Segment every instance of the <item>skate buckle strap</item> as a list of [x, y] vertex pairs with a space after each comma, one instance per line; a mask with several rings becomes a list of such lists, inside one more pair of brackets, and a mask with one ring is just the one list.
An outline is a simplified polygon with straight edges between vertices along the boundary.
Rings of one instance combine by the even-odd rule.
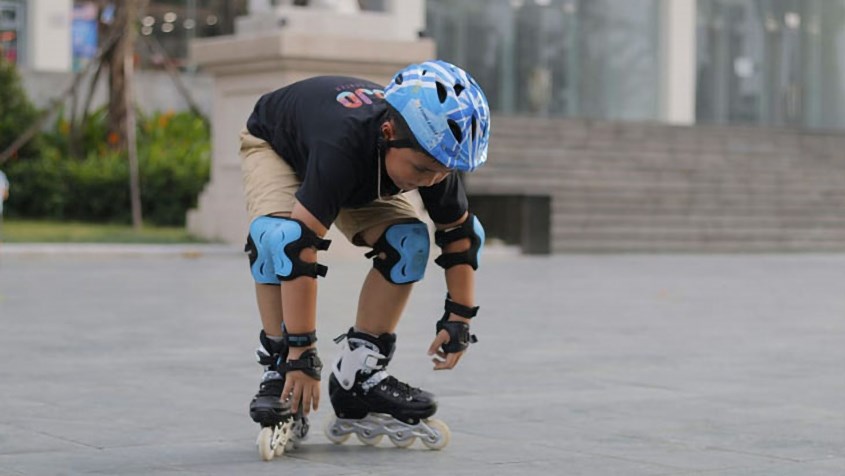
[[369, 390], [376, 386], [389, 377], [389, 374], [384, 370], [380, 370], [374, 374], [361, 384], [362, 389], [365, 394], [369, 392]]
[[357, 347], [353, 350], [348, 346], [341, 354], [332, 369], [333, 373], [344, 390], [350, 390], [355, 383], [357, 372], [360, 370], [368, 371], [381, 370], [385, 367], [387, 360], [383, 355], [363, 345]]
[[310, 377], [316, 380], [321, 380], [321, 372], [323, 367], [322, 363], [317, 354], [317, 349], [309, 349], [302, 354], [298, 359], [288, 361], [280, 365], [283, 372], [287, 373], [291, 371], [301, 371]]
[[256, 350], [256, 359], [258, 363], [264, 366], [270, 366], [274, 364], [278, 355], [272, 355], [267, 352], [267, 350], [262, 347], [258, 347]]

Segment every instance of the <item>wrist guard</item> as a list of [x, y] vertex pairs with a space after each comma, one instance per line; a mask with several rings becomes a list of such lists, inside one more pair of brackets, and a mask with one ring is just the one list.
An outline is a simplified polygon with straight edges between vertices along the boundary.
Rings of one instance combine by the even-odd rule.
[[459, 316], [470, 319], [476, 316], [480, 306], [471, 307], [465, 306], [452, 300], [450, 294], [447, 293], [447, 297], [445, 301], [445, 314], [444, 318], [448, 319], [449, 314], [453, 313]]
[[317, 349], [309, 349], [302, 354], [299, 359], [287, 361], [280, 366], [282, 372], [286, 374], [291, 371], [301, 371], [313, 379], [320, 381], [321, 379], [321, 372], [323, 367], [322, 363], [317, 354]]
[[309, 333], [299, 334], [291, 334], [286, 332], [286, 329], [283, 333], [286, 342], [289, 347], [307, 347], [316, 342], [317, 342], [316, 331], [313, 331]]
[[445, 312], [443, 316], [436, 324], [436, 334], [445, 329], [449, 335], [449, 342], [442, 345], [441, 348], [446, 353], [454, 353], [461, 352], [467, 349], [469, 344], [478, 342], [477, 337], [469, 332], [469, 324], [458, 321], [449, 321], [449, 314], [453, 313], [461, 317], [470, 318], [474, 317], [477, 313], [479, 307], [470, 307], [464, 306], [451, 300], [451, 297], [447, 294], [445, 305]]

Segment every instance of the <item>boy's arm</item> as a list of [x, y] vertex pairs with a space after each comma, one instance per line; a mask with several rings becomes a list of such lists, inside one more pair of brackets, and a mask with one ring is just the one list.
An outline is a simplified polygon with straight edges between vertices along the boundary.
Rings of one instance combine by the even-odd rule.
[[[286, 330], [289, 334], [304, 334], [316, 331], [317, 279], [309, 276], [301, 276], [292, 280], [284, 282], [281, 287], [284, 322]], [[301, 401], [307, 415], [312, 405], [315, 411], [319, 404], [319, 381], [312, 378], [299, 371], [289, 372], [283, 395], [292, 398], [292, 411], [297, 412]], [[300, 203], [296, 202], [290, 216], [300, 221], [322, 238], [327, 233], [327, 229]], [[299, 259], [307, 263], [317, 263], [317, 250], [312, 247], [302, 248]], [[298, 360], [305, 351], [316, 347], [313, 343], [307, 347], [290, 347], [287, 361]]]
[[[475, 270], [469, 265], [466, 264], [453, 266], [445, 270], [445, 274], [447, 289], [453, 301], [468, 307], [473, 307], [475, 302], [475, 288], [474, 284]], [[442, 249], [443, 254], [464, 252], [470, 249], [470, 238], [465, 238], [445, 245]], [[464, 223], [468, 216], [467, 212], [459, 220], [453, 223], [444, 225], [437, 225], [437, 230], [445, 230], [454, 228]], [[451, 312], [449, 319], [462, 321], [469, 323], [470, 319], [464, 318]]]
[[[292, 334], [301, 334], [316, 331], [316, 315], [317, 279], [306, 276], [301, 276], [285, 283], [282, 287], [284, 320], [287, 331]], [[291, 213], [291, 218], [301, 221], [321, 238], [325, 236], [327, 230], [317, 218], [297, 201]], [[317, 250], [312, 247], [302, 248], [300, 255], [300, 259], [307, 263], [317, 263]], [[291, 356], [295, 358], [308, 348], [291, 348]]]
[[[475, 267], [468, 263], [462, 263], [445, 268], [446, 283], [450, 301], [466, 309], [475, 309]], [[454, 368], [464, 353], [466, 349], [455, 352], [445, 353], [440, 347], [450, 341], [450, 334], [445, 329], [439, 331], [429, 349], [429, 355], [438, 355], [432, 360], [435, 364], [435, 370]], [[457, 253], [461, 254], [470, 251], [473, 243], [468, 236], [445, 244], [441, 248], [444, 255]], [[436, 225], [438, 232], [459, 228], [471, 217], [470, 213], [465, 213], [460, 219], [452, 223]], [[447, 320], [451, 322], [459, 322], [469, 325], [472, 320], [450, 311]]]

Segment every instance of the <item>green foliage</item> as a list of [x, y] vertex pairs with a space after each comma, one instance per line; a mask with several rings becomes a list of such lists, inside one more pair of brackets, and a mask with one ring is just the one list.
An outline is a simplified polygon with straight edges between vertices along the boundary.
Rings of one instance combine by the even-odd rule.
[[189, 113], [158, 114], [143, 121], [138, 135], [143, 214], [147, 219], [159, 225], [184, 225], [186, 211], [196, 205], [197, 198], [208, 180], [210, 173], [210, 138], [207, 126], [203, 119]]
[[39, 157], [25, 160], [14, 160], [7, 163], [5, 170], [11, 185], [11, 192], [4, 212], [10, 216], [63, 218], [64, 210], [68, 197], [69, 191], [66, 168], [67, 164], [59, 156], [56, 150], [48, 148], [46, 152]]
[[[17, 160], [10, 164], [7, 173], [14, 189], [6, 206], [10, 216], [67, 220], [128, 223], [131, 219], [128, 162], [124, 153], [112, 150], [108, 145], [107, 118], [104, 110], [93, 112], [82, 136], [82, 147], [87, 153], [80, 159], [70, 159], [67, 153], [69, 126], [64, 119], [58, 120], [53, 131], [47, 134], [45, 153], [35, 160]], [[138, 150], [144, 221], [157, 225], [184, 225], [186, 211], [195, 206], [198, 195], [208, 180], [210, 169], [210, 138], [206, 124], [202, 119], [189, 113], [160, 113], [147, 117], [139, 117]]]
[[[34, 123], [38, 117], [39, 112], [29, 100], [21, 85], [20, 77], [14, 65], [0, 56], [0, 153], [10, 145]], [[37, 157], [40, 152], [41, 144], [39, 139], [35, 138], [18, 151], [18, 157]]]
[[[109, 150], [108, 137], [108, 106], [103, 106], [98, 109], [90, 112], [85, 124], [80, 124], [82, 118], [77, 118], [75, 127], [83, 129], [72, 132], [69, 120], [65, 118], [64, 111], [58, 114], [52, 129], [43, 133], [44, 142], [47, 146], [55, 148], [66, 154], [91, 152], [95, 151], [102, 155]], [[71, 145], [71, 132], [76, 133], [79, 151], [73, 151]]]

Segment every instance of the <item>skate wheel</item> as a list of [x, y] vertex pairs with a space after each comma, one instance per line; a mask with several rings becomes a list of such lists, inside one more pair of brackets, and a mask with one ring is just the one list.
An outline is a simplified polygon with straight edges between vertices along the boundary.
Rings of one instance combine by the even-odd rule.
[[441, 420], [432, 419], [425, 422], [434, 432], [436, 435], [421, 437], [423, 444], [428, 448], [434, 450], [439, 450], [448, 445], [451, 437], [451, 433], [447, 425]]
[[411, 446], [415, 442], [416, 437], [407, 433], [398, 433], [395, 437], [391, 436], [390, 439], [392, 444], [399, 448], [407, 448]]
[[269, 461], [273, 459], [276, 454], [276, 450], [273, 446], [273, 427], [263, 427], [258, 435], [257, 444], [260, 456], [265, 461]]
[[328, 440], [335, 444], [339, 445], [347, 441], [350, 436], [350, 433], [341, 433], [340, 430], [339, 425], [337, 425], [337, 418], [333, 415], [328, 421], [325, 427], [324, 432]]
[[289, 440], [284, 444], [280, 443], [276, 445], [274, 453], [276, 457], [281, 456], [288, 450], [294, 449], [292, 442]]
[[356, 435], [361, 442], [367, 445], [371, 446], [375, 446], [379, 444], [383, 436], [382, 434], [368, 435], [361, 433], [356, 433]]

